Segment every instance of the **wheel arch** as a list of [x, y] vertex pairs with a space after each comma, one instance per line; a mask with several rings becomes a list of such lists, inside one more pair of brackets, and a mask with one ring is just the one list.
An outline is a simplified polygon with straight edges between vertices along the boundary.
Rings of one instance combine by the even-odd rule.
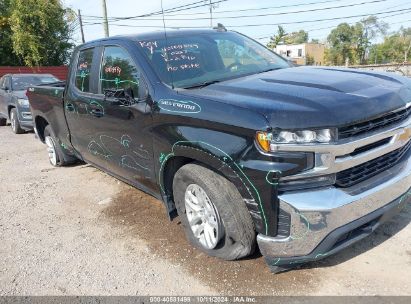
[[189, 163], [195, 163], [201, 165], [225, 178], [233, 184], [239, 192], [244, 201], [244, 202], [250, 213], [256, 226], [258, 227], [262, 226], [260, 212], [256, 204], [257, 198], [250, 185], [248, 184], [247, 177], [241, 176], [244, 174], [234, 161], [224, 161], [225, 156], [218, 156], [210, 153], [210, 151], [205, 151], [196, 147], [184, 146], [179, 146], [172, 150], [173, 152], [165, 156], [161, 164], [159, 175], [159, 182], [164, 201], [171, 218], [175, 210], [175, 205], [173, 199], [173, 192], [172, 187], [175, 174], [181, 167]]
[[44, 132], [44, 131], [48, 124], [49, 125], [48, 121], [43, 117], [41, 116], [36, 116], [34, 120], [35, 127], [37, 131], [37, 134], [41, 141], [43, 142], [45, 141]]
[[16, 109], [16, 111], [18, 111], [16, 106], [14, 105], [8, 105], [7, 110], [9, 120], [11, 117], [11, 111], [12, 109]]

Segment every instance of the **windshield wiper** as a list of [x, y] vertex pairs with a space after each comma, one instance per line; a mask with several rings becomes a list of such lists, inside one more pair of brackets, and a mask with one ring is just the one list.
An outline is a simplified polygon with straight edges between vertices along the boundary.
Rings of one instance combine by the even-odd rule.
[[221, 82], [221, 80], [211, 80], [213, 81], [208, 81], [192, 85], [187, 87], [183, 87], [183, 89], [188, 89], [201, 88], [217, 83]]

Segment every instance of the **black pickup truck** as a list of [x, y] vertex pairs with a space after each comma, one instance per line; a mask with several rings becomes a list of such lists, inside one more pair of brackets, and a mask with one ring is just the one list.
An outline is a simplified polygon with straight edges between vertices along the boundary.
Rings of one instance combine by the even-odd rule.
[[114, 37], [83, 44], [74, 51], [66, 84], [30, 87], [28, 94], [37, 135], [47, 146], [51, 164], [56, 166], [66, 165], [80, 159], [162, 200], [171, 219], [178, 214], [189, 241], [207, 254], [228, 260], [238, 259], [253, 253], [256, 244], [274, 272], [286, 270], [306, 262], [315, 261], [328, 256], [371, 234], [380, 224], [400, 210], [411, 200], [411, 171], [411, 80], [395, 75], [329, 67], [293, 67], [282, 58], [251, 39], [240, 34], [222, 29], [206, 30], [185, 30]]

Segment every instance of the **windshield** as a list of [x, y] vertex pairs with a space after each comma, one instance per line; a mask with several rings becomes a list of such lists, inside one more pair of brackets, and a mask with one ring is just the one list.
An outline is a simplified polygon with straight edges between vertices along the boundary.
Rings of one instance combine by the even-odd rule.
[[12, 87], [14, 91], [25, 90], [30, 86], [51, 83], [59, 81], [58, 79], [53, 76], [49, 75], [32, 75], [28, 76], [13, 76], [12, 81]]
[[177, 88], [189, 88], [263, 72], [271, 70], [290, 67], [290, 65], [285, 60], [249, 38], [233, 32], [217, 32], [179, 37], [169, 37], [167, 39], [161, 39], [140, 41], [136, 42], [146, 55], [151, 65], [163, 82]]

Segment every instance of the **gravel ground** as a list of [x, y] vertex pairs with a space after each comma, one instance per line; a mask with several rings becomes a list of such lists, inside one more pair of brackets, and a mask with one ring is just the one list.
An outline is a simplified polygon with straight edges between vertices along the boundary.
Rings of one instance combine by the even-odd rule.
[[0, 127], [0, 295], [240, 295], [411, 295], [411, 207], [407, 208], [390, 222], [378, 229], [374, 235], [334, 256], [305, 266], [301, 269], [275, 275], [271, 274], [258, 253], [248, 259], [232, 262], [223, 261], [208, 257], [187, 244], [178, 221], [168, 222], [161, 202], [129, 186], [86, 164], [62, 168], [54, 168], [49, 165], [44, 145], [34, 138], [34, 134], [13, 135], [9, 127]]

